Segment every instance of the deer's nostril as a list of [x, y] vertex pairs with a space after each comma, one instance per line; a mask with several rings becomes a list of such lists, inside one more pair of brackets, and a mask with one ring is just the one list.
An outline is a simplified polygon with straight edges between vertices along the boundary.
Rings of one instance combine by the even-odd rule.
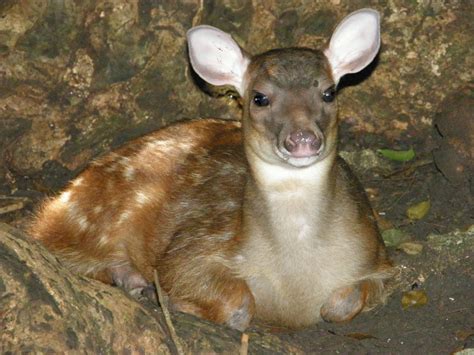
[[288, 135], [284, 142], [284, 145], [288, 152], [296, 156], [309, 156], [317, 154], [318, 151], [321, 146], [321, 139], [316, 136], [312, 131], [308, 131], [298, 130]]
[[288, 136], [285, 141], [284, 144], [285, 148], [290, 152], [291, 152], [295, 149], [297, 144], [296, 143], [295, 141], [291, 139], [291, 136]]

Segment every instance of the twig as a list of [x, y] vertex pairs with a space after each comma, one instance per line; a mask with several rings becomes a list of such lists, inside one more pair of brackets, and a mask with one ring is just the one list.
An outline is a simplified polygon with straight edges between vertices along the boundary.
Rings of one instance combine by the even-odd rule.
[[423, 159], [416, 161], [401, 169], [392, 172], [386, 175], [384, 175], [384, 178], [390, 178], [397, 175], [402, 174], [409, 172], [411, 173], [412, 172], [421, 167], [425, 166], [430, 165], [433, 163], [433, 159], [429, 158], [425, 159]]
[[[0, 200], [1, 204], [0, 209], [0, 214], [4, 214], [12, 212], [18, 210], [23, 209], [28, 201], [28, 199], [23, 197], [13, 197], [0, 195]], [[4, 200], [6, 203], [5, 207], [3, 204]]]
[[241, 345], [239, 354], [242, 355], [247, 355], [248, 353], [249, 340], [249, 336], [247, 333], [243, 333], [241, 339]]
[[201, 0], [199, 2], [199, 7], [197, 11], [196, 10], [196, 15], [193, 17], [192, 22], [192, 26], [195, 26], [201, 23], [202, 17], [204, 10], [204, 2], [205, 1]]
[[[447, 312], [447, 314], [450, 314], [460, 312], [468, 311], [468, 308], [466, 307], [462, 307], [464, 308], [460, 308]], [[474, 332], [473, 333], [474, 335]]]
[[169, 311], [159, 282], [158, 273], [156, 269], [154, 269], [154, 279], [158, 300], [164, 315], [166, 324], [168, 328], [172, 342], [174, 343], [178, 355], [184, 355], [184, 351], [179, 338], [176, 333], [175, 329], [173, 325]]

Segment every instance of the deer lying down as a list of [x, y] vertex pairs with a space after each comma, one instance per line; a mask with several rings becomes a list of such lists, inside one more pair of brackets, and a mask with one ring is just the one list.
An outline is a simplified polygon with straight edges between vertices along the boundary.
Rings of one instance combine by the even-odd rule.
[[351, 14], [340, 23], [324, 51], [302, 48], [277, 49], [249, 58], [228, 34], [209, 26], [197, 26], [188, 32], [189, 55], [193, 68], [202, 79], [213, 85], [232, 85], [243, 98], [243, 123], [213, 119], [201, 119], [172, 125], [138, 139], [95, 161], [58, 196], [46, 202], [31, 225], [29, 232], [54, 252], [73, 271], [137, 293], [152, 283], [154, 268], [158, 271], [162, 288], [167, 292], [174, 308], [241, 330], [245, 329], [253, 317], [281, 326], [298, 327], [308, 326], [322, 319], [337, 322], [345, 321], [383, 301], [386, 294], [384, 283], [391, 274], [392, 267], [376, 227], [365, 195], [343, 161], [337, 157], [337, 125], [336, 88], [340, 78], [346, 74], [360, 71], [373, 60], [379, 49], [379, 16], [376, 11], [365, 9]]

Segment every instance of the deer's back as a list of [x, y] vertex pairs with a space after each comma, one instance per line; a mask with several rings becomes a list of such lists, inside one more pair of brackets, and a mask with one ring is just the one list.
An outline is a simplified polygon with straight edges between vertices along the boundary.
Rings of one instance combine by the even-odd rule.
[[247, 170], [241, 143], [241, 131], [239, 122], [208, 119], [176, 124], [160, 130], [131, 142], [116, 151], [96, 160], [57, 197], [45, 203], [29, 232], [56, 252], [75, 271], [108, 281], [101, 271], [106, 268], [120, 263], [127, 258], [151, 282], [154, 267], [166, 267], [166, 263], [178, 262], [191, 255], [202, 255], [225, 252], [224, 243], [232, 239], [239, 226], [244, 183]]

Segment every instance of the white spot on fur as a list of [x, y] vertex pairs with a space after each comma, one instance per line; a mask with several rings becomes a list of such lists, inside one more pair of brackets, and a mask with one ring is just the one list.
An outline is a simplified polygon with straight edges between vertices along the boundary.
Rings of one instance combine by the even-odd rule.
[[103, 211], [103, 207], [101, 206], [95, 206], [93, 210], [93, 211], [95, 214], [99, 214]]
[[124, 156], [120, 158], [120, 163], [121, 165], [126, 167], [130, 165], [131, 161], [132, 160], [128, 157]]
[[127, 222], [130, 217], [131, 217], [132, 213], [131, 211], [125, 211], [121, 213], [118, 220], [118, 224], [121, 224]]
[[149, 142], [146, 146], [146, 150], [147, 149], [160, 152], [165, 154], [169, 154], [173, 152], [176, 147], [176, 142], [173, 138], [168, 140], [157, 140]]
[[189, 150], [193, 148], [194, 146], [194, 144], [190, 142], [179, 142], [181, 143], [177, 143], [179, 144], [177, 145], [179, 149], [184, 150]]
[[108, 234], [103, 233], [99, 235], [98, 242], [98, 246], [104, 246], [109, 243], [109, 238], [110, 238]]
[[90, 225], [90, 224], [86, 216], [84, 215], [82, 215], [77, 217], [77, 222], [81, 231], [84, 231], [88, 229]]
[[116, 171], [118, 166], [116, 165], [118, 164], [113, 163], [112, 164], [104, 169], [104, 171], [108, 173], [112, 173]]
[[135, 175], [135, 168], [131, 165], [127, 165], [123, 173], [124, 178], [128, 181], [132, 181]]
[[152, 141], [147, 144], [146, 149], [148, 149], [166, 154], [170, 154], [176, 152], [176, 150], [184, 151], [188, 151], [192, 149], [195, 145], [192, 141], [178, 141], [175, 139], [168, 139], [166, 140], [160, 140]]
[[78, 178], [72, 182], [72, 184], [74, 187], [78, 187], [78, 186], [82, 185], [82, 184], [84, 180], [84, 179], [85, 178], [82, 177]]
[[237, 263], [241, 263], [245, 261], [245, 257], [243, 255], [239, 254], [237, 254], [236, 256], [235, 254], [234, 261]]
[[152, 201], [150, 195], [142, 191], [139, 191], [136, 193], [135, 200], [139, 205], [143, 205]]
[[81, 231], [85, 231], [91, 226], [88, 220], [86, 215], [83, 214], [79, 205], [77, 201], [72, 201], [71, 196], [71, 191], [65, 191], [59, 198], [55, 204], [53, 208], [64, 209], [67, 216], [68, 222], [72, 223], [77, 224], [77, 228]]
[[70, 200], [71, 195], [71, 191], [65, 191], [60, 195], [59, 200], [60, 202], [65, 204], [69, 202]]

